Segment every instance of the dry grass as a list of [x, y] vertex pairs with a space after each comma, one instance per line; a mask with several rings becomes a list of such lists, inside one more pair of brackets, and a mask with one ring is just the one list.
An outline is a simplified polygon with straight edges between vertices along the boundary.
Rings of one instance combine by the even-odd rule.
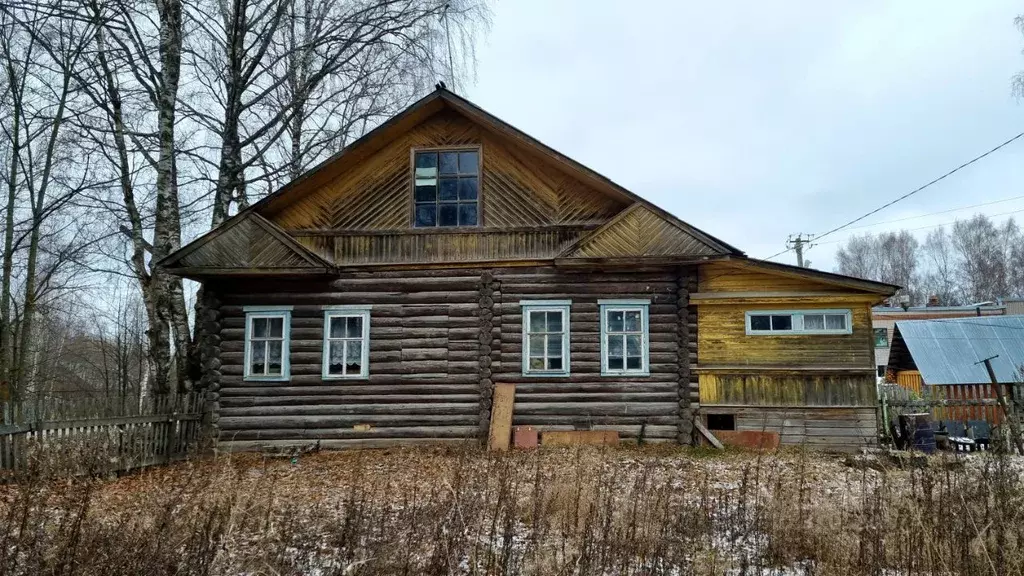
[[796, 574], [1024, 574], [1024, 483], [1021, 461], [1005, 457], [974, 457], [963, 466], [937, 459], [923, 470], [854, 470], [843, 465], [841, 458], [797, 451], [768, 456], [746, 453], [713, 454], [691, 449], [562, 449], [494, 456], [472, 448], [419, 448], [310, 454], [295, 461], [246, 455], [192, 461], [116, 479], [61, 477], [58, 462], [37, 461], [32, 475], [20, 484], [0, 488], [0, 574]]

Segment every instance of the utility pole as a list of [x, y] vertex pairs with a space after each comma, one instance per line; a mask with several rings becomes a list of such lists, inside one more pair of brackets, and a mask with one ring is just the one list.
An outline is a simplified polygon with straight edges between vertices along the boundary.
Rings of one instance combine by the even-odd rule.
[[1020, 454], [1024, 455], [1024, 440], [1018, 427], [1016, 416], [1010, 409], [1002, 392], [1002, 388], [991, 364], [991, 360], [998, 357], [997, 355], [983, 359], [975, 364], [984, 363], [994, 390], [998, 403], [1002, 410], [1004, 418], [1009, 427], [1013, 442], [1016, 446]]
[[802, 268], [805, 267], [805, 263], [803, 255], [803, 251], [805, 247], [810, 248], [813, 235], [809, 234], [798, 233], [798, 234], [789, 236], [786, 243], [787, 248], [793, 249], [796, 253], [798, 266]]

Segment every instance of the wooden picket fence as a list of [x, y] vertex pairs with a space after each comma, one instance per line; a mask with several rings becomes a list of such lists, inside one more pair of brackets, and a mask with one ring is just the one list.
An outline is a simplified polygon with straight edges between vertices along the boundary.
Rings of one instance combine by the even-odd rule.
[[23, 406], [3, 405], [4, 424], [0, 425], [0, 481], [9, 481], [28, 469], [30, 454], [59, 459], [80, 472], [118, 472], [165, 463], [182, 458], [195, 449], [201, 440], [204, 397], [197, 392], [183, 395], [154, 397], [128, 403], [118, 398], [49, 399]]
[[[923, 386], [916, 390], [906, 387], [904, 381], [897, 384], [880, 384], [879, 389], [879, 398], [884, 418], [892, 419], [894, 413], [930, 413], [934, 422], [945, 423], [947, 427], [958, 428], [967, 423], [984, 423], [987, 427], [1000, 426], [1005, 420], [1003, 409], [999, 404], [994, 385], [990, 384], [946, 385]], [[1001, 384], [1003, 396], [1012, 414], [1019, 420], [1024, 414], [1024, 383]]]

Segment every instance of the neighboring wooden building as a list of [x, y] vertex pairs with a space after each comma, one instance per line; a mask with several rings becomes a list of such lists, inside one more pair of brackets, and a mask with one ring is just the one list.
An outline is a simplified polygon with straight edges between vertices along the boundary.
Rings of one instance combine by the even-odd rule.
[[485, 437], [494, 383], [516, 383], [513, 422], [551, 431], [587, 427], [616, 430], [627, 438], [690, 443], [694, 417], [711, 418], [710, 424], [779, 429], [784, 441], [843, 447], [872, 441], [875, 421], [870, 306], [893, 294], [894, 286], [749, 259], [739, 250], [695, 228], [445, 90], [439, 89], [298, 179], [161, 261], [160, 266], [203, 283], [206, 310], [201, 329], [205, 384], [211, 389], [212, 420], [223, 447], [234, 449], [313, 442], [334, 448]]
[[1002, 409], [998, 406], [996, 389], [983, 360], [988, 358], [1004, 398], [1011, 405], [1024, 403], [1024, 319], [1021, 315], [920, 320], [903, 320], [896, 322], [888, 367], [888, 371], [900, 386], [932, 401], [947, 401], [949, 405], [932, 407], [933, 419], [943, 423], [953, 435], [963, 435], [966, 424], [987, 437], [988, 426], [1002, 422]]
[[976, 317], [981, 316], [998, 316], [1009, 314], [1009, 304], [1001, 304], [989, 302], [958, 306], [940, 306], [937, 297], [932, 297], [928, 305], [908, 307], [875, 306], [872, 310], [872, 324], [874, 331], [876, 369], [878, 378], [884, 378], [889, 360], [890, 347], [894, 334], [894, 329], [897, 321]]

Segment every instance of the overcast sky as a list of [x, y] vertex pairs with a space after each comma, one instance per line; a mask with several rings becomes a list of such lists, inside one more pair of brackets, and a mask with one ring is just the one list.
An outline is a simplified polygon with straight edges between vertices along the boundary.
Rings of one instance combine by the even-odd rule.
[[[458, 90], [490, 112], [696, 226], [759, 258], [781, 251], [788, 233], [822, 233], [893, 199], [1024, 130], [1024, 105], [1011, 95], [1010, 78], [1024, 67], [1024, 40], [1012, 23], [1024, 5], [1007, 1], [699, 2], [501, 0], [495, 5], [492, 31], [479, 47], [476, 83]], [[910, 218], [901, 222], [837, 233], [807, 254], [814, 267], [833, 270], [836, 242], [855, 232], [931, 226], [981, 212], [993, 215], [1024, 210], [1024, 195], [1024, 139], [864, 223]], [[989, 202], [994, 204], [931, 216], [921, 215]], [[776, 261], [795, 262], [791, 251]]]

